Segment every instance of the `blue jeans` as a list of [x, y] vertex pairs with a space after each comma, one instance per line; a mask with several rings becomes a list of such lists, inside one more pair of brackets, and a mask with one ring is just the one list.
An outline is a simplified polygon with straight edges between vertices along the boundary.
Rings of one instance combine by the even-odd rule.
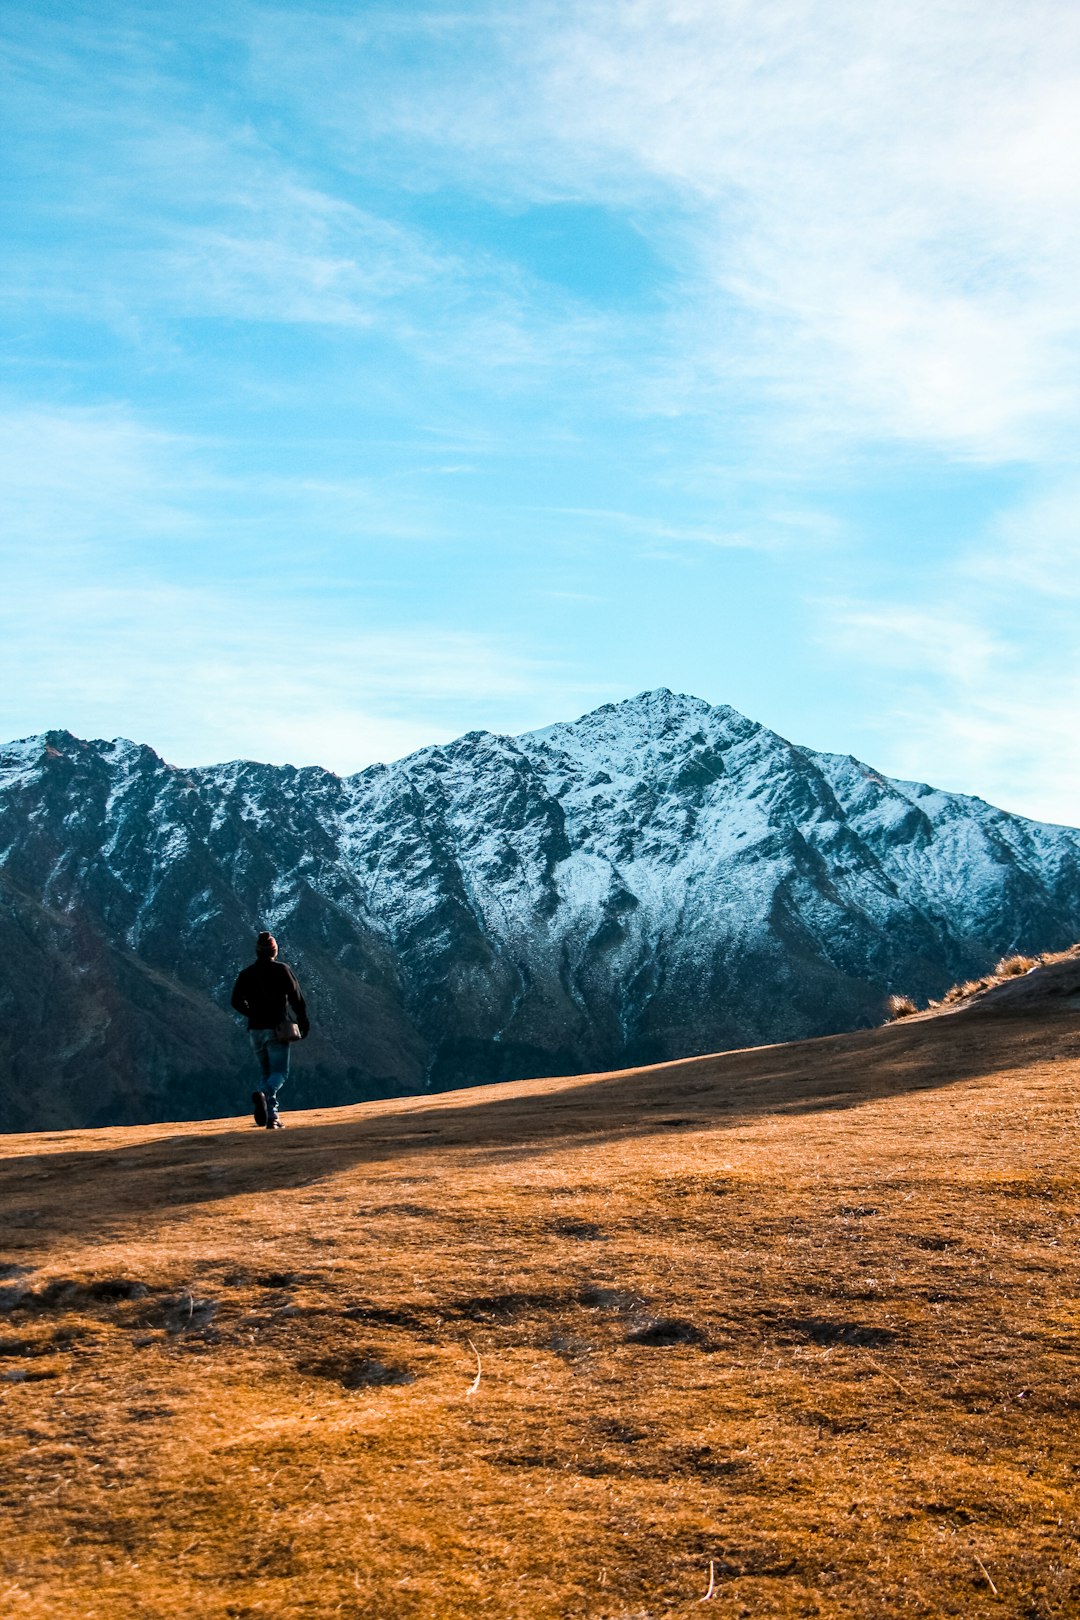
[[290, 1059], [290, 1045], [276, 1040], [272, 1029], [255, 1029], [250, 1031], [252, 1044], [259, 1062], [263, 1081], [262, 1089], [266, 1097], [268, 1120], [273, 1121], [277, 1116], [277, 1098], [279, 1090], [288, 1078]]

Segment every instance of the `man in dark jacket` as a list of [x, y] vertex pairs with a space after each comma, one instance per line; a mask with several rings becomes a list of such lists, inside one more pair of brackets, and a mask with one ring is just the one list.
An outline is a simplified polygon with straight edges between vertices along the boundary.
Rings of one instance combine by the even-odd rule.
[[269, 932], [261, 932], [256, 940], [256, 961], [242, 970], [236, 980], [231, 997], [232, 1007], [247, 1018], [252, 1042], [262, 1072], [263, 1088], [252, 1093], [255, 1124], [270, 1129], [281, 1129], [277, 1100], [279, 1090], [289, 1075], [290, 1044], [278, 1038], [282, 1026], [288, 1022], [287, 1004], [291, 1008], [302, 1039], [306, 1038], [310, 1028], [305, 1002], [294, 974], [286, 964], [277, 961], [277, 942]]

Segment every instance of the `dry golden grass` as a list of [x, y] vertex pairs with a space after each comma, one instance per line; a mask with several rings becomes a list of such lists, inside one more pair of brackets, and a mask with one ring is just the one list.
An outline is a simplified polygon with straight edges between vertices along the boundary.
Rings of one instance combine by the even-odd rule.
[[971, 1000], [1011, 979], [1027, 975], [1035, 968], [1074, 964], [1080, 967], [1080, 944], [1076, 944], [1065, 950], [1042, 953], [1035, 957], [1014, 953], [999, 960], [992, 973], [979, 978], [957, 983], [947, 990], [939, 1001], [930, 1001], [931, 1010], [941, 1006], [954, 1006]]
[[347, 1616], [387, 1620], [500, 1616], [637, 1620], [665, 1616], [1077, 1616], [1079, 1271], [1076, 1241], [1080, 1012], [1072, 1004], [1007, 1017], [977, 1011], [908, 1020], [876, 1031], [587, 1079], [534, 1082], [292, 1117], [279, 1137], [236, 1122], [4, 1139], [0, 1178], [4, 1316], [0, 1320], [0, 1614], [26, 1620], [203, 1620]]
[[1014, 954], [1001, 959], [997, 964], [994, 970], [995, 979], [1003, 979], [1026, 974], [1038, 965], [1039, 959], [1020, 954]]
[[964, 981], [953, 986], [948, 989], [942, 998], [942, 1004], [947, 1005], [968, 1000], [980, 994], [993, 986], [995, 982], [994, 977], [987, 976], [981, 979]]
[[918, 1012], [918, 1005], [909, 995], [893, 994], [888, 997], [886, 1003], [886, 1021], [893, 1021], [914, 1015]]

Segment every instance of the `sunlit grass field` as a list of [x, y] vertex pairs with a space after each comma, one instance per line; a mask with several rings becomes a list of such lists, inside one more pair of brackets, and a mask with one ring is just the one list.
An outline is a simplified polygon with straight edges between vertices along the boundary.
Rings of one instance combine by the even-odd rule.
[[35, 1620], [156, 1620], [163, 1617], [546, 1617], [1008, 1615], [1039, 1620], [1080, 1614], [1078, 1551], [1080, 1275], [1077, 1253], [1080, 1009], [1028, 1002], [1019, 1014], [964, 1011], [851, 1035], [578, 1079], [530, 1082], [297, 1116], [276, 1136], [239, 1121], [3, 1139], [0, 1169], [0, 1614]]

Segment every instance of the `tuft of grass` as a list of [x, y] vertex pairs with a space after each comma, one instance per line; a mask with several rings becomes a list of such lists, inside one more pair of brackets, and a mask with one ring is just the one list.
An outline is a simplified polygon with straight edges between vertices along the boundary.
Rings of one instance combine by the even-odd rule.
[[1038, 965], [1038, 959], [1020, 954], [1013, 954], [1002, 959], [998, 962], [994, 970], [994, 978], [1001, 979], [1022, 976]]
[[979, 979], [972, 979], [952, 986], [945, 994], [941, 1001], [949, 1004], [968, 999], [992, 987], [995, 981], [992, 976]]
[[892, 1022], [910, 1016], [918, 1012], [918, 1005], [909, 995], [893, 994], [888, 997], [886, 1003], [886, 1022]]
[[992, 972], [979, 979], [973, 979], [956, 984], [949, 988], [938, 1003], [930, 1002], [930, 1007], [955, 1004], [973, 997], [1011, 978], [1025, 975], [1034, 968], [1050, 966], [1080, 957], [1080, 943], [1062, 951], [1045, 952], [1033, 957], [1016, 952], [1000, 959]]

